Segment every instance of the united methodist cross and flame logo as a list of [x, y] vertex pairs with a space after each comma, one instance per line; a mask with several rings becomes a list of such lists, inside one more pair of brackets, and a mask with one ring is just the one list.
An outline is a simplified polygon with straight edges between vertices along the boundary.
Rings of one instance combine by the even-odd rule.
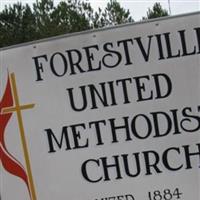
[[[20, 178], [23, 180], [27, 187], [28, 193], [29, 191], [30, 200], [36, 200], [36, 194], [32, 175], [28, 149], [23, 124], [22, 115], [22, 111], [26, 109], [30, 109], [34, 107], [34, 104], [20, 105], [19, 98], [17, 90], [16, 82], [14, 73], [10, 74], [8, 74], [7, 82], [5, 90], [2, 98], [0, 102], [0, 153], [2, 165], [7, 172], [11, 173], [11, 174]], [[18, 122], [19, 129], [21, 142], [23, 148], [23, 152], [26, 166], [25, 169], [20, 162], [13, 156], [11, 154], [7, 148], [6, 146], [5, 139], [5, 134], [6, 134], [5, 130], [13, 114], [16, 114]], [[13, 133], [11, 134], [17, 134], [15, 133], [19, 131], [16, 129]]]

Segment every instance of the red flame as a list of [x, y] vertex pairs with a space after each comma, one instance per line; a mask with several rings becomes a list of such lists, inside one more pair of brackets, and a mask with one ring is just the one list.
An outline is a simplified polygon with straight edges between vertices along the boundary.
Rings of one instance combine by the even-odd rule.
[[4, 141], [5, 134], [5, 130], [8, 123], [12, 115], [12, 113], [2, 114], [2, 109], [8, 107], [12, 107], [13, 105], [12, 91], [11, 89], [10, 80], [8, 76], [8, 79], [4, 95], [3, 96], [1, 101], [0, 102], [0, 159], [2, 163], [2, 164], [6, 171], [22, 179], [26, 184], [30, 195], [30, 191], [28, 182], [28, 178], [26, 172], [24, 168], [19, 161], [16, 160], [8, 151], [6, 147], [5, 140]]

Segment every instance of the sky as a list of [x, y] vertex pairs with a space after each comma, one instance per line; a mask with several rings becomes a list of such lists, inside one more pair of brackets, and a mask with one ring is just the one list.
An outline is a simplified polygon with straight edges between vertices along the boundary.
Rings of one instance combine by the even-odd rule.
[[[120, 1], [121, 6], [125, 8], [125, 9], [129, 9], [131, 13], [131, 15], [135, 21], [142, 19], [142, 17], [146, 15], [148, 8], [152, 8], [155, 2], [160, 2], [163, 8], [167, 10], [171, 10], [171, 14], [174, 15], [192, 12], [200, 11], [200, 0], [150, 0], [118, 0], [119, 3]], [[0, 0], [0, 10], [2, 10], [3, 9], [5, 5], [7, 5], [18, 2], [19, 1], [23, 3], [29, 3], [30, 5], [36, 1], [34, 0]], [[92, 6], [95, 10], [99, 7], [104, 8], [109, 1], [110, 0], [88, 0], [91, 4]], [[56, 4], [61, 0], [54, 0], [55, 4]]]
[[[191, 12], [200, 11], [200, 0], [155, 0], [118, 0], [123, 7], [130, 10], [132, 16], [135, 21], [140, 20], [143, 16], [147, 16], [146, 15], [148, 8], [152, 8], [155, 3], [156, 2], [157, 2], [161, 3], [162, 7], [167, 10], [169, 11], [169, 3], [167, 2], [170, 2], [170, 6], [171, 14], [174, 15]], [[108, 2], [110, 1], [106, 0], [90, 0], [92, 7], [95, 8], [100, 5], [103, 6], [105, 6], [107, 1]]]

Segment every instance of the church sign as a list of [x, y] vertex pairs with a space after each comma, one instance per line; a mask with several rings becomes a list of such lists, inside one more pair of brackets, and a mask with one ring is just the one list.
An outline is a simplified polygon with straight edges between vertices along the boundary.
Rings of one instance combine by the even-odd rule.
[[17, 199], [24, 200], [169, 200], [199, 200], [200, 170], [200, 22], [200, 12], [195, 13], [131, 24], [57, 37], [0, 50], [0, 110], [1, 174], [1, 200]]

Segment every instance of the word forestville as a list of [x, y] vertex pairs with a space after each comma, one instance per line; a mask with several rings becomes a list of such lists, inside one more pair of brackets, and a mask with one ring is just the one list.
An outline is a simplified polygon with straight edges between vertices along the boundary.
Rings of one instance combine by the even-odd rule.
[[[122, 40], [107, 42], [101, 45], [94, 44], [89, 46], [86, 46], [80, 49], [67, 49], [61, 52], [60, 51], [52, 52], [52, 55], [43, 54], [38, 56], [33, 57], [36, 73], [36, 81], [41, 81], [45, 80], [45, 73], [52, 73], [56, 77], [63, 77], [68, 74], [69, 75], [74, 75], [82, 73], [99, 71], [105, 68], [125, 67], [131, 65], [135, 65], [138, 59], [147, 62], [158, 60], [163, 60], [167, 59], [178, 58], [191, 55], [200, 54], [200, 27], [197, 27], [192, 30], [179, 30], [173, 33], [167, 32], [161, 34], [149, 35], [142, 37], [138, 36], [138, 37], [124, 39]], [[178, 40], [179, 45], [178, 48], [173, 47], [173, 40]], [[193, 36], [193, 40], [188, 41], [187, 38], [188, 34]], [[193, 44], [188, 45], [188, 42], [193, 43]]]

